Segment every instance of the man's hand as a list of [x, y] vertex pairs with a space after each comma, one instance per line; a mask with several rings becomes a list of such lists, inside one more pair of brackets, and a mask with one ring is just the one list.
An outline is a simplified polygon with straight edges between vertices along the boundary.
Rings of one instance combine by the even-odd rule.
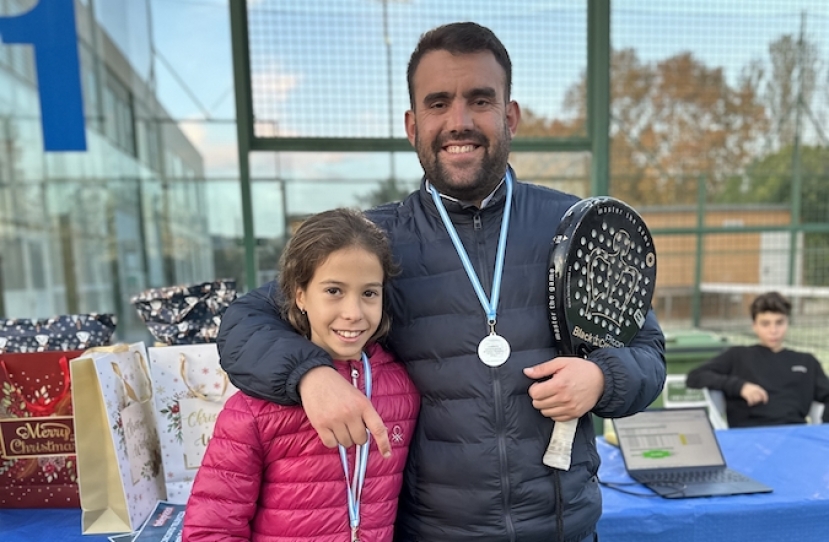
[[383, 458], [391, 457], [391, 447], [385, 425], [367, 397], [332, 368], [322, 366], [308, 371], [300, 380], [298, 389], [306, 415], [326, 447], [333, 448], [340, 444], [347, 448], [355, 444], [364, 444], [367, 440], [367, 430], [371, 433]]
[[761, 403], [766, 404], [769, 400], [767, 391], [759, 385], [747, 382], [741, 387], [740, 396], [747, 402], [749, 406], [754, 406]]
[[558, 357], [535, 366], [524, 369], [524, 373], [530, 378], [537, 380], [547, 377], [551, 378], [531, 385], [528, 392], [533, 401], [533, 406], [545, 416], [561, 422], [579, 418], [594, 407], [600, 399], [604, 389], [604, 376], [600, 368], [594, 363], [586, 359], [574, 357]]

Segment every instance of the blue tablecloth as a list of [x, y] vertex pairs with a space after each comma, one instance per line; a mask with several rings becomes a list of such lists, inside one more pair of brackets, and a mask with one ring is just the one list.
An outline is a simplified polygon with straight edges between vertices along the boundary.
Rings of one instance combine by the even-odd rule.
[[[829, 542], [829, 424], [814, 426], [790, 426], [770, 428], [736, 429], [718, 432], [718, 439], [730, 466], [774, 488], [771, 494], [668, 500], [627, 495], [603, 486], [604, 514], [598, 525], [601, 542], [733, 542], [737, 541], [788, 542]], [[107, 536], [80, 535], [80, 510], [0, 510], [0, 542], [107, 542]], [[599, 450], [603, 461], [599, 477], [605, 482], [630, 482], [618, 450], [599, 439]], [[642, 486], [624, 486], [628, 489], [648, 493]]]
[[0, 542], [108, 542], [108, 536], [92, 535], [81, 535], [81, 509], [9, 509], [0, 511]]
[[[773, 493], [736, 496], [683, 499], [646, 498], [628, 495], [603, 486], [603, 515], [599, 523], [600, 542], [705, 542], [730, 541], [787, 542], [829, 542], [829, 424], [813, 426], [787, 426], [768, 428], [734, 429], [717, 432], [718, 439], [729, 466], [773, 488]], [[618, 449], [599, 439], [599, 449], [603, 461], [599, 478], [606, 482], [631, 482]], [[648, 493], [647, 489], [637, 485], [623, 488]]]

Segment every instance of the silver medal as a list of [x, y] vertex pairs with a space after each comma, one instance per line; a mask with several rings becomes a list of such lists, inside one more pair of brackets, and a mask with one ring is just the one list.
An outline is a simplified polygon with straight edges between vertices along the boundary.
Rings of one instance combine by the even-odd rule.
[[510, 355], [511, 349], [508, 341], [499, 335], [492, 333], [481, 340], [478, 346], [478, 355], [482, 362], [488, 366], [493, 367], [497, 367], [506, 362]]

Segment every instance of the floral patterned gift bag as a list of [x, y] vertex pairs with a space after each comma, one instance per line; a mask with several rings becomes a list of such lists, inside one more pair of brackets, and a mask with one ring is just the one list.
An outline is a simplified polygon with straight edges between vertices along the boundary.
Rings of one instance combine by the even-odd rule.
[[160, 446], [152, 402], [153, 390], [144, 343], [137, 343], [89, 350], [70, 362], [75, 409], [79, 488], [82, 512], [82, 525], [84, 534], [123, 532], [132, 532], [138, 529], [153, 510], [157, 501], [166, 499]]
[[237, 391], [229, 382], [227, 375], [220, 367], [216, 344], [200, 344], [148, 348], [154, 385], [155, 411], [162, 449], [168, 502], [184, 504], [189, 497], [193, 481], [211, 437], [217, 416], [227, 399]]
[[81, 352], [75, 351], [62, 351], [24, 353], [0, 353], [0, 508], [76, 508], [80, 506], [78, 494], [69, 361]]

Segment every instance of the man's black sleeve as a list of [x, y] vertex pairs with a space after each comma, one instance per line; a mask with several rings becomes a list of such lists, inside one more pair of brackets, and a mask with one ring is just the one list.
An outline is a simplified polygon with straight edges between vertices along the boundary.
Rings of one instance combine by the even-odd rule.
[[295, 405], [301, 403], [297, 388], [300, 378], [311, 369], [320, 366], [334, 366], [331, 358], [325, 351], [297, 333], [292, 326], [281, 318], [278, 302], [279, 289], [276, 282], [271, 282], [235, 300], [224, 312], [217, 339], [221, 365], [235, 386], [249, 395], [285, 405]]

